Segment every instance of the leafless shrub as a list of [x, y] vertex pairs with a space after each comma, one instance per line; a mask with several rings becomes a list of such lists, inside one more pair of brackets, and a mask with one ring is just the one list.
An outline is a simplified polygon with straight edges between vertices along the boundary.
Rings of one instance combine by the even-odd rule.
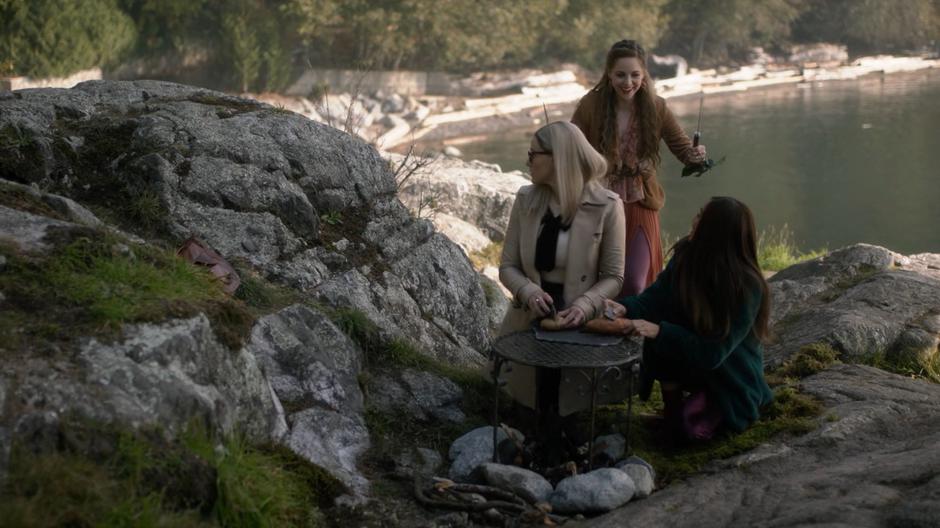
[[430, 166], [439, 159], [440, 155], [415, 154], [415, 144], [412, 144], [400, 162], [393, 163], [392, 169], [398, 193], [411, 195], [417, 197], [412, 201], [412, 213], [419, 218], [433, 219], [439, 209], [440, 200], [443, 194], [442, 190], [433, 188], [429, 183]]

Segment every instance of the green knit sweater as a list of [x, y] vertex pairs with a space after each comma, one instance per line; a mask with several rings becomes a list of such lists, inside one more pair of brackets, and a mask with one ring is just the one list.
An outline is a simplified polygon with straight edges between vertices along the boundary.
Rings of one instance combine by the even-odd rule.
[[709, 398], [713, 398], [721, 410], [724, 423], [733, 431], [741, 431], [758, 418], [760, 407], [771, 402], [774, 397], [763, 376], [763, 347], [752, 330], [761, 302], [761, 290], [756, 288], [732, 318], [730, 333], [723, 339], [708, 339], [693, 332], [691, 322], [681, 308], [673, 277], [673, 267], [671, 262], [653, 284], [639, 295], [623, 298], [618, 301], [627, 307], [627, 317], [631, 319], [644, 319], [661, 327], [656, 339], [648, 341], [644, 349], [644, 376], [648, 377], [667, 372], [670, 379], [695, 379], [704, 383]]

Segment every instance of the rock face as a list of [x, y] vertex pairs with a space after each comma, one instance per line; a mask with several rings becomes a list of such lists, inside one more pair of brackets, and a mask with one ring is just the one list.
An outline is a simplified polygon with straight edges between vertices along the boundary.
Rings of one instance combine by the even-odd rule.
[[362, 351], [324, 315], [302, 305], [294, 305], [260, 319], [253, 329], [251, 339], [246, 348], [257, 357], [286, 411], [289, 430], [285, 442], [292, 450], [327, 470], [345, 484], [359, 499], [368, 494], [369, 484], [357, 467], [359, 459], [371, 445], [369, 434], [362, 416], [364, 402], [357, 378], [362, 366]]
[[[504, 239], [514, 198], [519, 188], [530, 183], [519, 171], [503, 173], [498, 166], [475, 161], [468, 162], [447, 158], [438, 158], [432, 163], [419, 170], [403, 185], [401, 194], [403, 202], [414, 210], [419, 208], [429, 199], [433, 200], [433, 210], [454, 217], [476, 227], [490, 240], [500, 242]], [[450, 237], [449, 226], [442, 222], [439, 228]], [[461, 224], [454, 227], [458, 234], [465, 226]], [[399, 162], [401, 158], [392, 156], [392, 163]], [[458, 238], [468, 238], [467, 234]]]
[[765, 361], [771, 365], [780, 364], [806, 344], [827, 343], [840, 352], [843, 361], [857, 361], [881, 356], [891, 360], [929, 360], [937, 355], [940, 336], [940, 272], [930, 269], [931, 258], [927, 256], [906, 257], [876, 246], [860, 244], [836, 251], [820, 258], [793, 266], [774, 275], [769, 282], [773, 296], [772, 320], [775, 332], [781, 338], [766, 348]]
[[908, 378], [860, 365], [838, 365], [803, 380], [802, 390], [822, 399], [826, 407], [817, 430], [798, 438], [775, 440], [758, 451], [718, 463], [711, 474], [698, 476], [670, 486], [643, 500], [584, 524], [593, 528], [633, 525], [639, 526], [714, 527], [752, 526], [891, 526], [920, 527], [935, 526], [940, 513], [940, 430], [935, 426], [940, 416], [940, 385]]
[[303, 305], [294, 305], [262, 318], [255, 325], [248, 348], [258, 359], [269, 379], [272, 386], [285, 408], [295, 410], [316, 406], [335, 411], [361, 412], [363, 405], [363, 396], [356, 381], [362, 365], [362, 353], [358, 346], [336, 327], [326, 316]]
[[[69, 89], [21, 90], [0, 101], [0, 141], [13, 147], [0, 161], [0, 177], [58, 192], [78, 201], [112, 210], [128, 230], [155, 233], [177, 242], [196, 234], [228, 259], [245, 260], [269, 278], [310, 293], [335, 306], [396, 313], [397, 324], [383, 326], [390, 335], [415, 340], [427, 354], [461, 364], [480, 363], [487, 338], [485, 321], [472, 316], [486, 305], [476, 273], [458, 249], [423, 220], [414, 219], [396, 197], [396, 184], [387, 164], [372, 147], [337, 130], [265, 104], [177, 84], [151, 81], [120, 82], [90, 81]], [[350, 280], [362, 282], [355, 298], [330, 294]]]
[[464, 422], [465, 416], [460, 407], [463, 395], [461, 388], [451, 380], [426, 372], [410, 369], [406, 369], [398, 373], [382, 373], [370, 384], [373, 388], [370, 394], [371, 406], [377, 410], [387, 413], [405, 413], [420, 421], [438, 420], [459, 423]]
[[201, 315], [190, 319], [172, 320], [162, 324], [139, 324], [125, 327], [123, 338], [115, 344], [103, 344], [92, 339], [82, 347], [73, 361], [55, 360], [38, 357], [29, 359], [25, 364], [5, 365], [2, 377], [17, 381], [5, 398], [17, 402], [14, 414], [3, 417], [2, 423], [10, 424], [6, 434], [27, 442], [37, 449], [53, 449], [60, 419], [78, 417], [104, 423], [120, 423], [135, 427], [156, 426], [171, 433], [180, 432], [198, 417], [216, 432], [229, 434], [239, 432], [252, 441], [277, 441], [287, 432], [284, 419], [266, 377], [262, 373], [253, 355], [244, 350], [233, 351], [217, 342], [207, 318]]

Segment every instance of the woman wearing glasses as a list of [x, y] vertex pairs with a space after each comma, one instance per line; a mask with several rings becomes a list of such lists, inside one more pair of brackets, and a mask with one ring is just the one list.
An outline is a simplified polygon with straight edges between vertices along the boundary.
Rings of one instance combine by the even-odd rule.
[[[532, 184], [521, 188], [515, 198], [506, 234], [499, 272], [500, 280], [513, 295], [513, 302], [504, 319], [500, 334], [528, 329], [534, 320], [556, 314], [555, 319], [562, 328], [579, 326], [604, 311], [604, 300], [615, 296], [621, 291], [624, 259], [625, 222], [621, 199], [615, 193], [603, 188], [597, 181], [606, 173], [607, 165], [604, 157], [594, 150], [577, 127], [567, 122], [553, 122], [539, 129], [532, 138], [528, 162]], [[566, 398], [564, 386], [559, 398], [560, 371], [539, 369], [539, 409], [563, 416], [580, 409], [579, 398]], [[509, 377], [508, 389], [516, 400], [529, 407], [535, 407], [535, 369], [515, 365]]]
[[626, 218], [626, 253], [625, 274], [622, 295], [636, 295], [652, 283], [662, 268], [663, 260], [658, 211], [663, 207], [665, 198], [663, 189], [655, 176], [660, 162], [659, 143], [663, 139], [671, 152], [686, 165], [703, 162], [706, 158], [705, 146], [695, 146], [681, 128], [661, 97], [657, 97], [646, 67], [646, 52], [635, 41], [625, 40], [615, 43], [607, 54], [603, 76], [597, 85], [581, 99], [571, 120], [582, 130], [588, 140], [608, 160], [607, 185], [623, 199]]

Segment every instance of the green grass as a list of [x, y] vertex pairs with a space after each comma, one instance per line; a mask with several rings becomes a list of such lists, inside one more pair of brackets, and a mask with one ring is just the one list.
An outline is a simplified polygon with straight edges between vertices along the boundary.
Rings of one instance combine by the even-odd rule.
[[792, 232], [786, 224], [781, 228], [772, 227], [761, 232], [758, 241], [758, 261], [762, 270], [767, 271], [779, 271], [795, 264], [821, 256], [827, 253], [826, 248], [804, 252], [800, 251], [794, 240]]
[[85, 430], [96, 438], [95, 446], [107, 446], [107, 454], [68, 449], [59, 452], [36, 454], [20, 444], [14, 448], [8, 477], [0, 489], [0, 517], [7, 526], [194, 527], [208, 526], [239, 527], [324, 526], [324, 519], [320, 508], [330, 503], [344, 488], [321, 469], [307, 462], [283, 447], [251, 446], [237, 439], [227, 440], [219, 446], [198, 428], [192, 428], [174, 442], [166, 442], [158, 432], [143, 433], [127, 431], [116, 433], [110, 428]]
[[234, 297], [243, 302], [254, 315], [261, 316], [276, 311], [301, 301], [302, 297], [296, 290], [272, 283], [263, 278], [246, 264], [235, 264], [235, 268], [241, 280], [239, 287], [236, 291]]
[[[762, 270], [767, 271], [778, 271], [795, 264], [816, 258], [827, 253], [825, 248], [804, 252], [800, 250], [794, 240], [793, 233], [786, 224], [781, 228], [772, 227], [761, 232], [758, 239], [758, 261]], [[469, 256], [471, 262], [477, 270], [481, 270], [487, 266], [499, 266], [503, 243], [492, 243], [479, 251], [472, 252]], [[662, 230], [660, 237], [663, 251], [667, 259], [663, 264], [668, 263], [669, 249], [682, 237], [675, 237]]]
[[884, 370], [915, 379], [921, 379], [940, 384], [940, 353], [934, 353], [928, 358], [916, 358], [911, 354], [898, 354], [890, 358], [885, 354], [878, 354], [866, 359], [862, 363]]
[[67, 341], [75, 337], [94, 336], [105, 339], [114, 338], [124, 323], [156, 322], [175, 317], [191, 317], [201, 312], [207, 314], [220, 341], [231, 348], [239, 348], [247, 337], [254, 319], [242, 302], [229, 298], [206, 269], [193, 265], [178, 257], [170, 250], [125, 242], [113, 235], [90, 229], [62, 231], [54, 237], [55, 249], [42, 256], [20, 254], [10, 245], [0, 247], [0, 253], [8, 259], [0, 280], [0, 290], [6, 295], [4, 324], [0, 324], [0, 347], [16, 349], [54, 341]]

